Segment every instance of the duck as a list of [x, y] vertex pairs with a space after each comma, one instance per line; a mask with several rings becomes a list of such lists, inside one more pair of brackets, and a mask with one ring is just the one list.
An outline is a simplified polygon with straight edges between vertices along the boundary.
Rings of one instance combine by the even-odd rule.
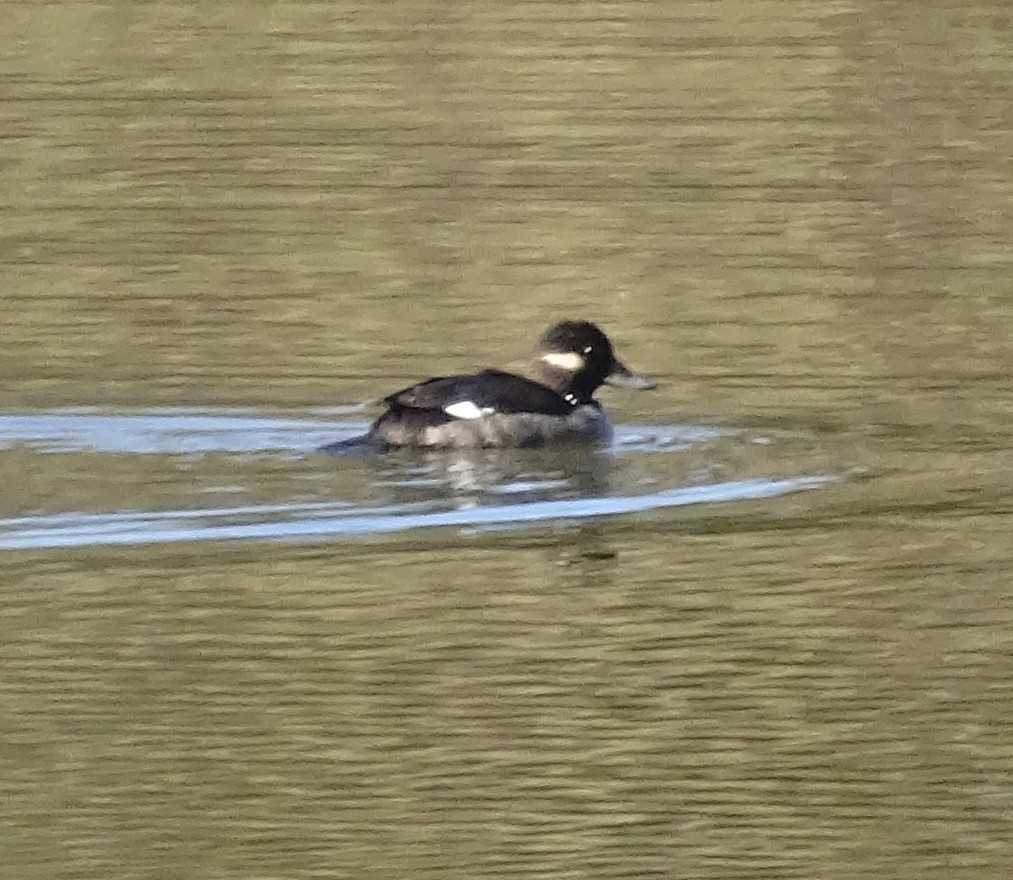
[[649, 377], [632, 372], [615, 354], [610, 338], [595, 324], [586, 320], [563, 320], [550, 326], [536, 341], [524, 375], [490, 368], [475, 373], [429, 378], [390, 394], [379, 402], [385, 408], [365, 435], [320, 448], [332, 453], [355, 448], [385, 451], [401, 448], [436, 449], [523, 448], [579, 443], [594, 446], [608, 445], [613, 433], [607, 414], [594, 396], [603, 383], [640, 390], [656, 387]]

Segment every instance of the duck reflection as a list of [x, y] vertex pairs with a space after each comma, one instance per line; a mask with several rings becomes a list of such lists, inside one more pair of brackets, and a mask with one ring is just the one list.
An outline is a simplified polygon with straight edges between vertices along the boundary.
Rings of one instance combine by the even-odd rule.
[[376, 470], [376, 484], [390, 491], [394, 503], [415, 503], [434, 500], [451, 501], [454, 508], [463, 509], [508, 504], [525, 504], [600, 496], [608, 493], [615, 464], [615, 458], [606, 451], [575, 447], [539, 450], [485, 449], [434, 451], [406, 450], [370, 460]]

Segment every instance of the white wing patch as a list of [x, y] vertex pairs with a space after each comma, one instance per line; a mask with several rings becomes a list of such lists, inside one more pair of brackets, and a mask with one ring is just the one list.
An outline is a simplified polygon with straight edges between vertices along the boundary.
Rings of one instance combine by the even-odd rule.
[[480, 407], [471, 401], [460, 401], [443, 408], [444, 412], [455, 418], [462, 419], [477, 419], [493, 413], [495, 409], [488, 407]]

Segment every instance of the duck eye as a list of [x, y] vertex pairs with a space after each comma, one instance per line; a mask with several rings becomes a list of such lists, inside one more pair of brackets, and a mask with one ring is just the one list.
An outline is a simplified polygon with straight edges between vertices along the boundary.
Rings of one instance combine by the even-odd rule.
[[583, 349], [583, 354], [589, 354], [592, 350], [593, 346], [589, 345]]

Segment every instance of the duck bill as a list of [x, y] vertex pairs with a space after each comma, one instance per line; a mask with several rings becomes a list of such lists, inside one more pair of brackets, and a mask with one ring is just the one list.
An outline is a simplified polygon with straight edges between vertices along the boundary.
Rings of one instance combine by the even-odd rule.
[[634, 373], [619, 360], [615, 359], [609, 374], [605, 379], [606, 384], [640, 390], [650, 389], [656, 387], [656, 383], [647, 376]]

